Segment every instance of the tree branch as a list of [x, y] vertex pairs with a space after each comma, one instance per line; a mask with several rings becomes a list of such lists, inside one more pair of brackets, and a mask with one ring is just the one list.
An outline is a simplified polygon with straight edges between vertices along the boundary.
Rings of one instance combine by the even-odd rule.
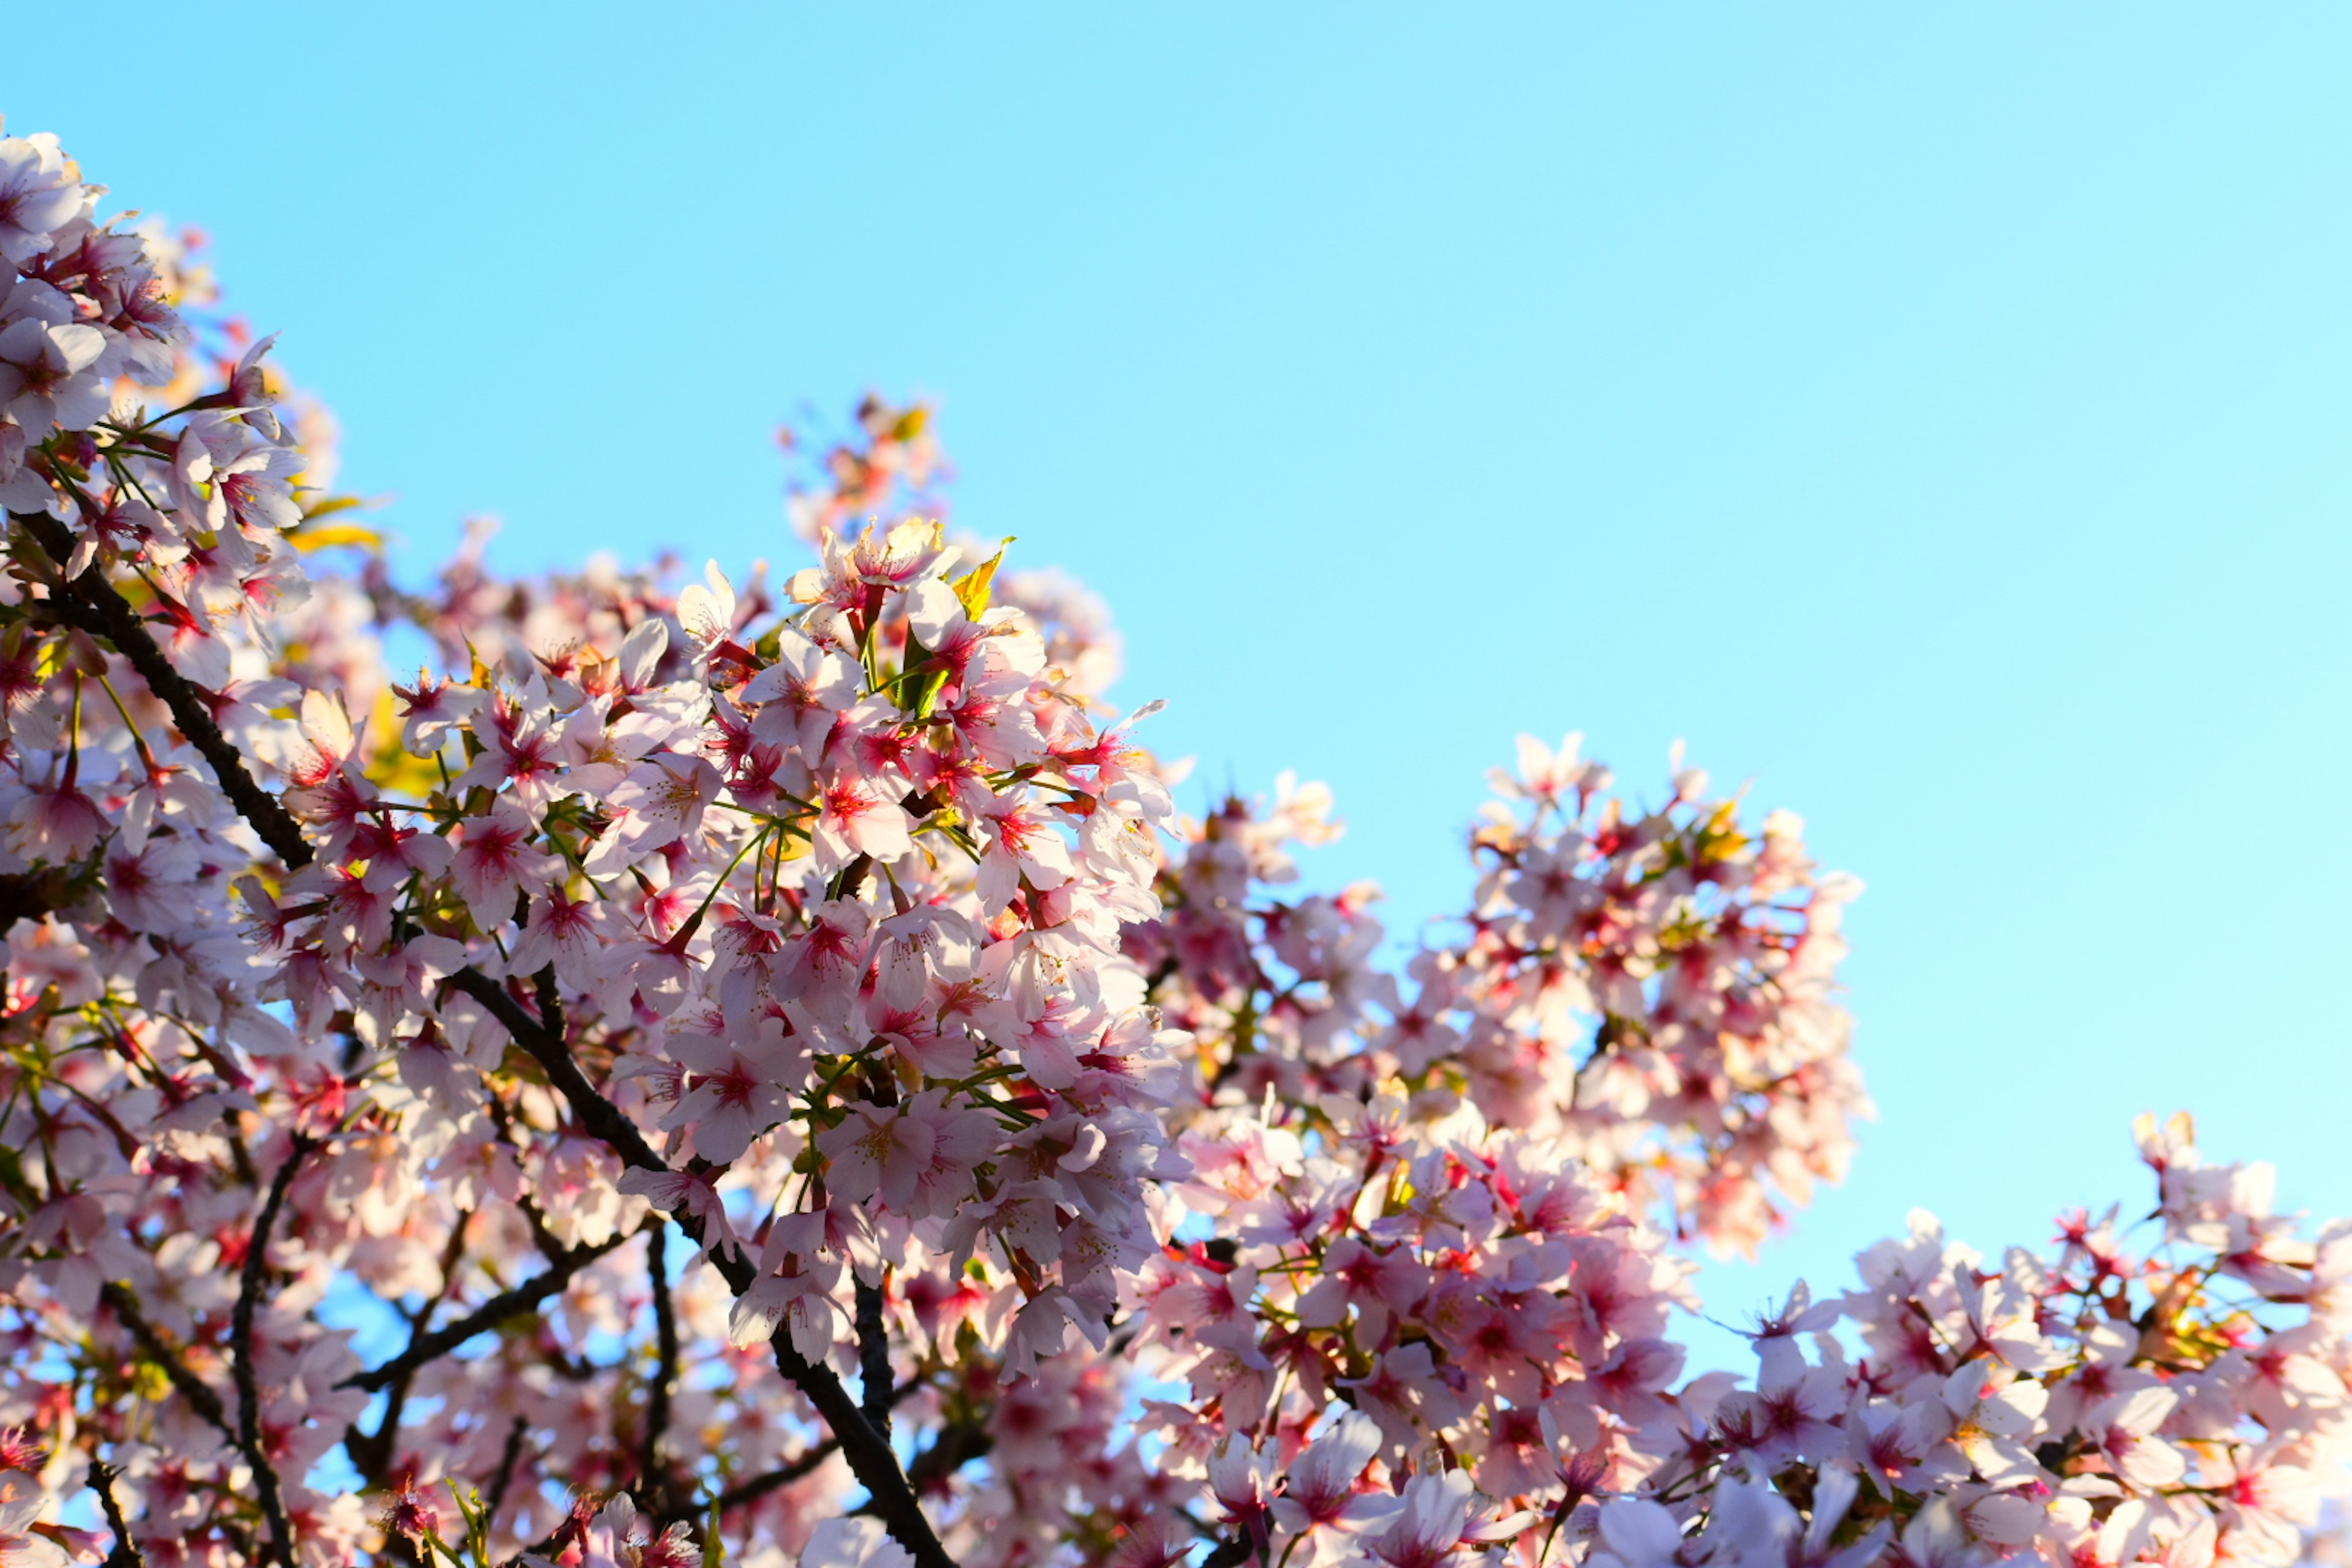
[[113, 1490], [113, 1484], [118, 1471], [93, 1457], [89, 1467], [87, 1483], [99, 1496], [105, 1519], [113, 1535], [114, 1542], [100, 1568], [144, 1568], [143, 1557], [131, 1541], [127, 1525]]
[[0, 932], [10, 929], [19, 919], [37, 921], [53, 910], [65, 907], [73, 898], [70, 878], [63, 868], [48, 868], [0, 875]]
[[[903, 1473], [908, 1486], [918, 1496], [942, 1485], [965, 1464], [991, 1453], [994, 1440], [986, 1425], [986, 1411], [948, 1422], [928, 1447], [917, 1453]], [[856, 1514], [879, 1516], [889, 1521], [882, 1499], [870, 1495], [868, 1500], [852, 1511]]]
[[980, 1416], [950, 1422], [929, 1446], [916, 1455], [907, 1472], [910, 1484], [919, 1491], [942, 1484], [968, 1461], [986, 1456], [993, 1447], [993, 1439]]
[[[746, 1479], [720, 1492], [714, 1501], [722, 1513], [757, 1501], [811, 1473], [840, 1450], [838, 1439], [828, 1436], [777, 1468]], [[893, 1406], [931, 1381], [929, 1373], [919, 1373], [890, 1390], [889, 1404]]]
[[855, 1280], [856, 1328], [860, 1351], [861, 1411], [877, 1432], [886, 1438], [889, 1436], [892, 1385], [887, 1331], [884, 1316], [885, 1296], [882, 1285]]
[[[370, 1486], [382, 1486], [393, 1457], [393, 1447], [412, 1379], [404, 1373], [394, 1380], [373, 1435], [362, 1430], [356, 1418], [346, 1426], [344, 1443], [347, 1454]], [[440, 1282], [434, 1295], [412, 1311], [401, 1312], [408, 1326], [412, 1343], [454, 1286], [464, 1251], [465, 1235], [472, 1212], [459, 1213], [449, 1232], [440, 1261]]]
[[540, 1023], [542, 1032], [560, 1043], [567, 1038], [567, 1025], [557, 976], [551, 962], [541, 969], [533, 978], [534, 997], [540, 1011]]
[[890, 1534], [912, 1554], [919, 1568], [956, 1568], [922, 1510], [909, 1473], [902, 1468], [887, 1438], [875, 1432], [842, 1383], [826, 1365], [807, 1362], [791, 1344], [788, 1330], [781, 1328], [771, 1342], [780, 1372], [802, 1389], [835, 1435], [855, 1477], [869, 1490], [871, 1510], [882, 1519]]
[[[308, 865], [314, 856], [299, 827], [277, 797], [261, 788], [247, 769], [239, 752], [220, 730], [199, 689], [174, 668], [130, 605], [105, 577], [102, 565], [95, 563], [58, 591], [53, 601], [69, 625], [110, 642], [172, 712], [176, 727], [213, 768], [222, 791], [263, 840], [292, 869]], [[73, 551], [72, 535], [63, 524], [45, 514], [11, 513], [33, 536], [62, 572]]]
[[382, 1389], [504, 1321], [531, 1310], [562, 1289], [579, 1270], [624, 1244], [630, 1237], [616, 1235], [603, 1242], [573, 1248], [562, 1261], [532, 1279], [493, 1296], [463, 1317], [441, 1328], [415, 1336], [401, 1353], [376, 1367], [347, 1377], [336, 1386], [374, 1392]]
[[239, 1398], [236, 1441], [251, 1469], [257, 1499], [270, 1531], [272, 1548], [281, 1568], [295, 1568], [290, 1526], [284, 1510], [279, 1480], [259, 1441], [259, 1394], [252, 1350], [253, 1321], [262, 1289], [267, 1248], [289, 1187], [306, 1154], [315, 1146], [310, 1139], [295, 1133], [287, 1157], [278, 1168], [248, 1242], [239, 1294], [232, 1317], [231, 1351], [233, 1373]]
[[502, 1452], [497, 1475], [489, 1490], [483, 1515], [487, 1529], [494, 1529], [509, 1490], [520, 1459], [528, 1423], [525, 1417], [518, 1415], [513, 1418]]
[[681, 1349], [665, 1252], [667, 1228], [657, 1214], [646, 1231], [648, 1240], [648, 1269], [656, 1336], [656, 1364], [648, 1384], [647, 1405], [639, 1458], [640, 1487], [647, 1491], [652, 1512], [667, 1513], [669, 1475], [660, 1458], [660, 1446], [671, 1418], [672, 1399]]
[[1212, 1535], [1216, 1543], [1207, 1557], [1202, 1560], [1200, 1568], [1238, 1568], [1256, 1555], [1256, 1549], [1245, 1536], [1240, 1535], [1221, 1540]]
[[[94, 563], [57, 594], [54, 603], [69, 624], [110, 641], [170, 710], [179, 730], [210, 763], [226, 795], [259, 837], [290, 868], [310, 865], [314, 853], [280, 799], [260, 788], [215, 721], [199, 690], [173, 668], [135, 612]], [[919, 1568], [955, 1568], [924, 1514], [887, 1437], [875, 1431], [832, 1369], [801, 1357], [782, 1328], [772, 1343], [780, 1372], [803, 1392], [840, 1440], [843, 1452], [892, 1535], [914, 1555]], [[480, 970], [468, 965], [448, 982], [483, 1005], [541, 1066], [584, 1130], [605, 1142], [627, 1164], [652, 1172], [672, 1173], [630, 1120], [588, 1081], [562, 1039]], [[62, 524], [46, 515], [11, 513], [62, 569], [73, 552], [73, 537]], [[294, 1568], [275, 1476], [257, 1461], [257, 1478], [283, 1568]], [[757, 1276], [748, 1259], [716, 1251], [710, 1257], [735, 1295], [742, 1295]], [[672, 1217], [698, 1246], [705, 1227], [690, 1214]], [[249, 1399], [240, 1425], [254, 1421]], [[273, 1220], [279, 1192], [268, 1211]]]
[[754, 1502], [812, 1473], [840, 1449], [837, 1439], [827, 1437], [782, 1466], [723, 1490], [716, 1500], [716, 1506], [722, 1514]]
[[[921, 1510], [916, 1492], [885, 1435], [876, 1431], [830, 1366], [804, 1359], [791, 1343], [788, 1331], [780, 1326], [771, 1343], [779, 1371], [807, 1397], [836, 1436], [854, 1474], [872, 1497], [871, 1508], [920, 1568], [956, 1568]], [[648, 1145], [635, 1123], [589, 1081], [561, 1038], [555, 1037], [502, 985], [471, 966], [451, 976], [449, 983], [481, 1004], [542, 1068], [583, 1129], [605, 1142], [628, 1166], [661, 1174], [676, 1173]], [[744, 1294], [757, 1279], [756, 1269], [741, 1254], [714, 1249], [709, 1258], [736, 1297]], [[698, 1216], [680, 1211], [670, 1217], [698, 1247], [707, 1229]]]
[[150, 1361], [162, 1369], [172, 1386], [201, 1417], [234, 1441], [236, 1435], [218, 1394], [190, 1371], [180, 1355], [148, 1321], [125, 1285], [110, 1280], [101, 1287], [100, 1299], [112, 1310]]
[[553, 1088], [562, 1096], [583, 1130], [609, 1144], [628, 1166], [667, 1174], [671, 1169], [647, 1144], [636, 1126], [593, 1086], [578, 1066], [560, 1037], [552, 1034], [499, 983], [471, 965], [450, 976], [447, 983], [478, 1002], [504, 1026], [514, 1041], [541, 1064]]

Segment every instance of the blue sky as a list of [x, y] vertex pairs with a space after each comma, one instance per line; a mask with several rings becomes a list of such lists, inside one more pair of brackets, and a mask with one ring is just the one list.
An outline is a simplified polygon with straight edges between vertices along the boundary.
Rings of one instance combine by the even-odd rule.
[[210, 228], [231, 297], [344, 418], [348, 482], [383, 494], [420, 569], [476, 510], [506, 519], [496, 559], [526, 569], [585, 551], [792, 560], [769, 431], [802, 405], [841, 409], [865, 387], [939, 399], [962, 522], [1106, 593], [1129, 636], [1128, 700], [1171, 700], [1149, 738], [1251, 788], [1288, 766], [1333, 784], [1352, 828], [1308, 876], [1381, 880], [1400, 931], [1464, 897], [1460, 832], [1516, 732], [1581, 729], [1628, 784], [1656, 792], [1668, 746], [1807, 817], [1821, 858], [1871, 884], [1851, 918], [1857, 1047], [1883, 1108], [1854, 1173], [1756, 1268], [1709, 1270], [1710, 1307], [1737, 1315], [1802, 1272], [1822, 1286], [1918, 1204], [1982, 1245], [2042, 1241], [2056, 1207], [2146, 1195], [2127, 1140], [2136, 1110], [2194, 1108], [2214, 1154], [2276, 1159], [2290, 1202], [2352, 1212], [2339, 898], [2347, 879], [2347, 314], [2350, 12], [2298, 6], [1382, 7], [664, 8], [321, 8], [298, 19], [132, 5], [110, 11], [110, 62], [20, 54], [0, 63], [9, 129], [54, 129], [119, 201]]

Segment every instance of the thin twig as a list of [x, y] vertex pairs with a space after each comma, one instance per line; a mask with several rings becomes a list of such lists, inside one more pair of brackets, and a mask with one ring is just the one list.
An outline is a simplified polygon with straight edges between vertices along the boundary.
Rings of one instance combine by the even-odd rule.
[[[374, 1433], [363, 1432], [355, 1417], [347, 1426], [344, 1439], [347, 1454], [370, 1486], [382, 1486], [389, 1470], [412, 1377], [405, 1372], [394, 1379]], [[461, 1213], [452, 1226], [440, 1259], [439, 1283], [433, 1296], [402, 1315], [408, 1324], [412, 1342], [454, 1287], [463, 1256], [466, 1232], [471, 1213]]]
[[102, 1568], [144, 1568], [143, 1557], [131, 1541], [127, 1524], [112, 1488], [118, 1473], [114, 1468], [93, 1457], [89, 1467], [87, 1484], [98, 1493], [105, 1519], [115, 1541], [103, 1562]]
[[993, 1447], [993, 1437], [980, 1416], [949, 1422], [929, 1446], [916, 1455], [908, 1469], [908, 1480], [919, 1491], [941, 1485], [968, 1461], [985, 1457]]
[[[839, 1451], [839, 1439], [827, 1436], [779, 1468], [752, 1477], [721, 1491], [714, 1501], [721, 1512], [730, 1511], [759, 1500], [809, 1474]], [[893, 1406], [930, 1382], [929, 1373], [919, 1373], [892, 1389], [888, 1399]]]
[[488, 1494], [483, 1515], [486, 1530], [494, 1529], [504, 1504], [519, 1463], [529, 1424], [524, 1416], [517, 1415], [513, 1419], [502, 1451], [499, 1468]]
[[757, 1501], [812, 1473], [840, 1450], [838, 1440], [828, 1436], [783, 1465], [723, 1490], [716, 1500], [716, 1506], [722, 1514]]
[[631, 1239], [628, 1235], [616, 1235], [603, 1242], [574, 1247], [551, 1268], [491, 1298], [457, 1321], [415, 1337], [400, 1354], [376, 1367], [344, 1378], [337, 1386], [375, 1392], [508, 1320], [532, 1310], [561, 1290], [579, 1270]]
[[519, 1194], [514, 1202], [530, 1226], [534, 1244], [542, 1255], [551, 1262], [562, 1262], [572, 1249], [558, 1239], [550, 1228], [541, 1209], [526, 1191]]
[[160, 1367], [172, 1386], [201, 1417], [233, 1440], [236, 1436], [219, 1394], [188, 1369], [181, 1355], [147, 1320], [125, 1285], [110, 1280], [101, 1287], [100, 1300], [113, 1310], [149, 1361]]
[[290, 1526], [284, 1510], [279, 1480], [260, 1443], [258, 1387], [252, 1350], [253, 1321], [264, 1282], [267, 1247], [289, 1188], [302, 1161], [314, 1145], [310, 1139], [296, 1133], [285, 1161], [280, 1164], [249, 1238], [238, 1298], [233, 1312], [231, 1341], [232, 1369], [239, 1398], [236, 1442], [252, 1471], [256, 1492], [270, 1531], [272, 1548], [281, 1568], [295, 1568]]
[[568, 1511], [550, 1534], [528, 1547], [523, 1552], [499, 1564], [498, 1568], [521, 1568], [527, 1557], [552, 1560], [578, 1531], [583, 1521], [579, 1513]]

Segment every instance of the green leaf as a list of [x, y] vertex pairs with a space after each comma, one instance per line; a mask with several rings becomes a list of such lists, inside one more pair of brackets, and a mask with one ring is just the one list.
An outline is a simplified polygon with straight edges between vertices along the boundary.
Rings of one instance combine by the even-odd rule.
[[913, 683], [908, 693], [911, 700], [901, 704], [918, 722], [927, 721], [948, 676], [948, 668], [942, 663], [935, 662], [916, 671], [906, 679]]
[[948, 675], [947, 666], [934, 659], [932, 654], [910, 632], [905, 647], [901, 672], [891, 683], [893, 700], [919, 722], [927, 720]]

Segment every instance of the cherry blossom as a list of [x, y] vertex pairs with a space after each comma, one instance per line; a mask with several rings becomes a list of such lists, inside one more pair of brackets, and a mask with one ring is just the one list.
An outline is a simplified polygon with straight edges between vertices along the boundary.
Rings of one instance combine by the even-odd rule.
[[[1154, 756], [1109, 695], [1124, 653], [1104, 607], [1072, 579], [949, 530], [929, 412], [866, 398], [837, 440], [800, 442], [787, 512], [810, 551], [781, 576], [666, 561], [503, 578], [479, 525], [428, 583], [408, 584], [335, 482], [333, 422], [219, 304], [195, 237], [110, 220], [53, 137], [0, 139], [0, 487], [11, 569], [0, 622], [0, 1563], [604, 1565], [854, 1568], [1798, 1565], [2292, 1563], [2343, 1494], [2352, 1419], [2352, 1227], [2279, 1213], [2268, 1167], [2207, 1161], [2185, 1116], [2133, 1130], [2158, 1193], [2146, 1225], [2067, 1209], [2047, 1245], [1979, 1255], [1921, 1215], [1819, 1296], [1801, 1285], [1750, 1327], [1754, 1374], [1688, 1373], [1675, 1328], [1697, 1302], [1689, 1248], [1748, 1249], [1849, 1168], [1868, 1108], [1836, 979], [1853, 881], [1812, 865], [1797, 818], [1716, 794], [1677, 750], [1650, 797], [1622, 791], [1580, 741], [1525, 741], [1472, 827], [1460, 909], [1391, 963], [1375, 886], [1306, 889], [1298, 852], [1339, 834], [1331, 791], [1291, 777], [1180, 816], [1182, 769]], [[395, 679], [389, 647], [431, 650]]]

